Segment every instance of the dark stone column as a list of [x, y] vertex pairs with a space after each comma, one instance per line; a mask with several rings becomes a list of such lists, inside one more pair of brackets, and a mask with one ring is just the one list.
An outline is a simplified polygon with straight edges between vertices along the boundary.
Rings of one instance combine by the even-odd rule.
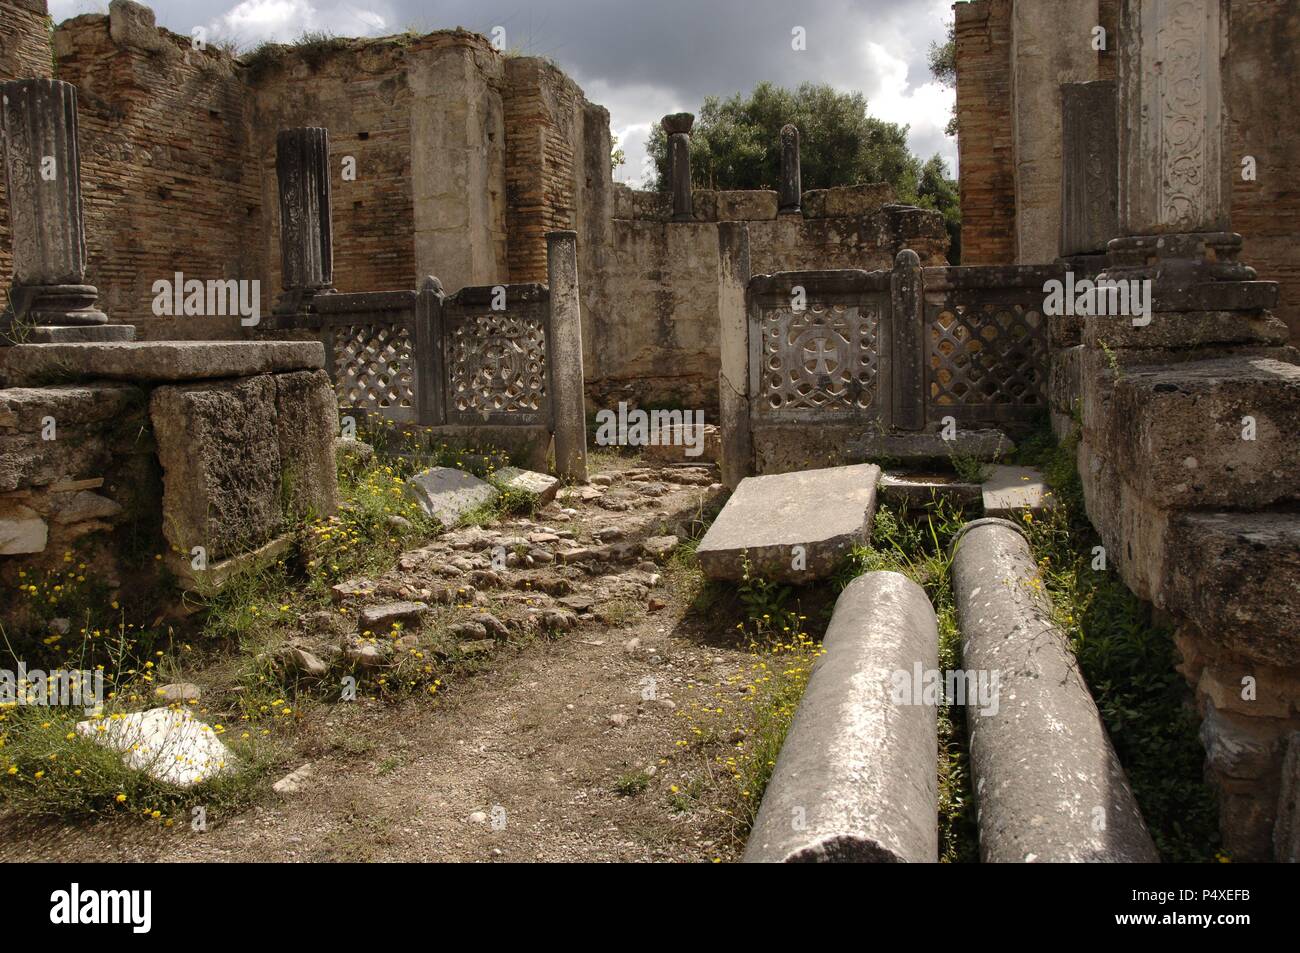
[[800, 140], [798, 128], [791, 124], [786, 124], [781, 131], [781, 162], [779, 186], [779, 213], [800, 213], [801, 201]]
[[892, 425], [900, 430], [919, 431], [924, 426], [926, 414], [925, 367], [925, 340], [923, 272], [919, 257], [911, 249], [903, 249], [897, 255], [891, 276], [892, 346]]
[[1119, 234], [1116, 87], [1113, 81], [1062, 84], [1062, 176], [1061, 257], [1104, 254], [1108, 241]]
[[0, 126], [4, 147], [4, 164], [11, 221], [14, 271], [11, 295], [14, 326], [24, 326], [23, 336], [30, 341], [59, 341], [128, 339], [134, 335], [131, 328], [119, 325], [107, 331], [107, 316], [96, 307], [97, 289], [85, 283], [86, 254], [80, 190], [75, 87], [68, 83], [42, 79], [21, 79], [0, 84]]
[[277, 175], [279, 187], [283, 292], [275, 307], [275, 313], [286, 314], [307, 310], [314, 295], [332, 292], [332, 249], [331, 188], [328, 132], [325, 128], [303, 127], [279, 131], [277, 138]]
[[689, 221], [693, 217], [689, 149], [690, 138], [689, 134], [695, 118], [691, 113], [679, 113], [665, 116], [661, 122], [668, 137], [669, 184], [673, 200], [673, 221]]

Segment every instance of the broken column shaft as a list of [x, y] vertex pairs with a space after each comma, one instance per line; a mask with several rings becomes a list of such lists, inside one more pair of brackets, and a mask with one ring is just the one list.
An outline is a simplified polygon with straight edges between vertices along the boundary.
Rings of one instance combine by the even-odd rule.
[[897, 572], [871, 572], [854, 579], [839, 596], [824, 640], [825, 654], [817, 661], [774, 768], [744, 853], [744, 862], [937, 862], [938, 845], [937, 810], [937, 706], [913, 697], [900, 699], [895, 692], [899, 672], [910, 678], [916, 667], [929, 671], [937, 670], [938, 637], [935, 613], [923, 589]]
[[800, 138], [798, 128], [791, 124], [786, 124], [781, 130], [780, 136], [781, 146], [781, 158], [779, 188], [779, 204], [778, 209], [780, 213], [796, 213], [800, 211], [801, 199]]
[[693, 215], [691, 187], [690, 150], [690, 132], [695, 118], [690, 112], [666, 115], [661, 123], [668, 138], [668, 162], [669, 184], [672, 195], [672, 221], [690, 221]]
[[952, 567], [954, 593], [962, 635], [962, 670], [998, 680], [989, 705], [967, 705], [967, 719], [972, 779], [976, 797], [981, 861], [988, 862], [1157, 862], [1159, 858], [1095, 704], [1064, 634], [1051, 622], [1050, 609], [1028, 542], [1014, 522], [989, 518], [968, 523], [955, 540]]

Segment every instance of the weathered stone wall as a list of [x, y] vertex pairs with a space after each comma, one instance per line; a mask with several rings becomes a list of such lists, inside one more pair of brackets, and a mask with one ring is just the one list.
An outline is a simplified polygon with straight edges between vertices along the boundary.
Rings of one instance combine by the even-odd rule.
[[602, 313], [594, 308], [584, 328], [590, 355], [586, 365], [588, 398], [598, 407], [614, 407], [621, 399], [643, 406], [674, 406], [703, 409], [711, 419], [718, 413], [719, 323], [717, 296], [718, 268], [718, 221], [746, 221], [749, 232], [753, 274], [806, 269], [889, 269], [901, 247], [914, 249], [926, 265], [945, 265], [948, 242], [939, 213], [894, 204], [887, 186], [869, 185], [804, 192], [802, 214], [777, 215], [777, 193], [762, 191], [716, 192], [698, 189], [692, 193], [694, 222], [671, 223], [671, 194], [638, 192], [619, 186], [614, 189], [612, 234], [605, 263], [597, 278], [603, 284]]
[[505, 176], [506, 136], [503, 105], [504, 59], [483, 37], [457, 30], [433, 34], [420, 40], [409, 74], [413, 97], [411, 140], [416, 270], [419, 275], [435, 274], [450, 293], [469, 285], [506, 281], [506, 193]]
[[[1300, 101], [1300, 4], [1283, 0], [1232, 0], [1229, 48], [1223, 73], [1230, 126], [1230, 164], [1234, 165], [1231, 214], [1233, 230], [1243, 235], [1244, 247], [1241, 260], [1257, 270], [1261, 278], [1280, 282], [1280, 297], [1276, 314], [1289, 325], [1292, 343], [1300, 343], [1300, 241], [1300, 178], [1295, 169], [1300, 150], [1300, 125], [1294, 121], [1294, 104]], [[1239, 162], [1247, 154], [1257, 160], [1258, 176], [1252, 183], [1241, 179]]]
[[157, 29], [114, 30], [109, 16], [85, 15], [62, 23], [54, 34], [60, 79], [78, 86], [78, 118], [89, 283], [100, 288], [99, 306], [115, 321], [135, 324], [140, 338], [232, 337], [239, 333], [239, 317], [154, 317], [152, 284], [181, 270], [188, 279], [261, 278], [256, 242], [263, 216], [260, 174], [249, 136], [249, 100], [230, 57], [219, 50], [191, 51], [189, 40]]
[[[48, 78], [52, 76], [52, 50], [46, 0], [0, 0], [0, 81], [23, 78]], [[0, 170], [0, 307], [7, 300], [5, 296], [12, 277], [12, 256], [10, 250], [9, 214], [3, 172]]]
[[[1060, 83], [1115, 78], [1119, 0], [1075, 0], [1050, 4], [1009, 0], [979, 0], [955, 4], [957, 52], [957, 107], [964, 264], [1045, 263], [1058, 254], [1060, 194]], [[1300, 149], [1300, 130], [1289, 118], [1288, 108], [1300, 95], [1300, 6], [1285, 0], [1225, 0], [1231, 32], [1224, 64], [1225, 103], [1230, 122], [1229, 151], [1233, 166], [1232, 228], [1246, 239], [1241, 260], [1258, 270], [1260, 278], [1282, 282], [1278, 314], [1290, 327], [1293, 341], [1300, 341], [1300, 249], [1292, 238], [1300, 228], [1300, 193], [1290, 169]], [[1107, 51], [1094, 54], [1089, 44], [1091, 23], [1107, 29]], [[1242, 181], [1238, 164], [1244, 154], [1257, 158], [1258, 180]]]
[[1100, 60], [1103, 55], [1092, 48], [1090, 29], [1099, 23], [1098, 0], [1056, 0], [1051, 4], [1018, 2], [1012, 4], [1011, 76], [1016, 234], [1016, 263], [1025, 264], [1049, 263], [1059, 255], [1061, 201], [1062, 83], [1086, 82], [1100, 78]]

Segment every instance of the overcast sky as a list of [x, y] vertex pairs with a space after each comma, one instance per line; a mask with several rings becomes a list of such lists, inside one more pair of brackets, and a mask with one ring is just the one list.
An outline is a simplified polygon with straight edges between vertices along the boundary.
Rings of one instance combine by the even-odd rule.
[[[836, 88], [864, 92], [872, 115], [910, 126], [910, 146], [923, 160], [938, 151], [956, 173], [956, 145], [943, 132], [952, 108], [953, 93], [933, 81], [925, 62], [930, 42], [943, 40], [952, 0], [645, 0], [319, 0], [152, 0], [158, 24], [183, 35], [202, 25], [212, 39], [231, 38], [248, 48], [265, 39], [289, 41], [307, 31], [326, 31], [339, 36], [386, 35], [414, 28], [424, 31], [461, 26], [490, 36], [494, 27], [504, 28], [506, 48], [551, 58], [581, 85], [589, 99], [610, 109], [612, 130], [627, 153], [627, 163], [615, 177], [637, 183], [645, 172], [645, 141], [652, 123], [668, 112], [697, 111], [704, 96], [746, 92], [763, 79], [793, 87], [804, 81], [825, 82]], [[107, 12], [107, 0], [48, 0], [56, 22], [84, 12]], [[792, 30], [802, 26], [807, 49], [792, 50]]]

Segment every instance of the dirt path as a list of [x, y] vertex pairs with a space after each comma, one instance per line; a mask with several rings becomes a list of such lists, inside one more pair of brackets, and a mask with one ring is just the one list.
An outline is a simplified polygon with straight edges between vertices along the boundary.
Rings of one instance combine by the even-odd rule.
[[[286, 797], [269, 791], [255, 806], [199, 834], [180, 825], [167, 831], [127, 820], [80, 826], [0, 825], [0, 860], [324, 861], [706, 861], [735, 859], [740, 848], [705, 796], [686, 809], [669, 792], [700, 767], [674, 755], [691, 704], [710, 700], [753, 661], [747, 652], [726, 642], [719, 618], [691, 606], [698, 587], [677, 573], [649, 587], [649, 610], [622, 624], [599, 619], [601, 598], [646, 571], [643, 556], [638, 568], [608, 573], [609, 564], [572, 577], [575, 595], [591, 594], [596, 610], [579, 613], [576, 627], [551, 639], [512, 640], [493, 654], [489, 670], [459, 680], [445, 696], [390, 705], [374, 701], [312, 706], [298, 729], [320, 753], [302, 790]], [[638, 495], [629, 509], [597, 508], [595, 499], [571, 500], [578, 543], [613, 526], [639, 528], [614, 532], [628, 552], [657, 527], [698, 507], [707, 487], [655, 482], [649, 520], [637, 521]], [[507, 535], [520, 529], [509, 524], [493, 528]], [[481, 600], [499, 612], [501, 604], [489, 598]]]

